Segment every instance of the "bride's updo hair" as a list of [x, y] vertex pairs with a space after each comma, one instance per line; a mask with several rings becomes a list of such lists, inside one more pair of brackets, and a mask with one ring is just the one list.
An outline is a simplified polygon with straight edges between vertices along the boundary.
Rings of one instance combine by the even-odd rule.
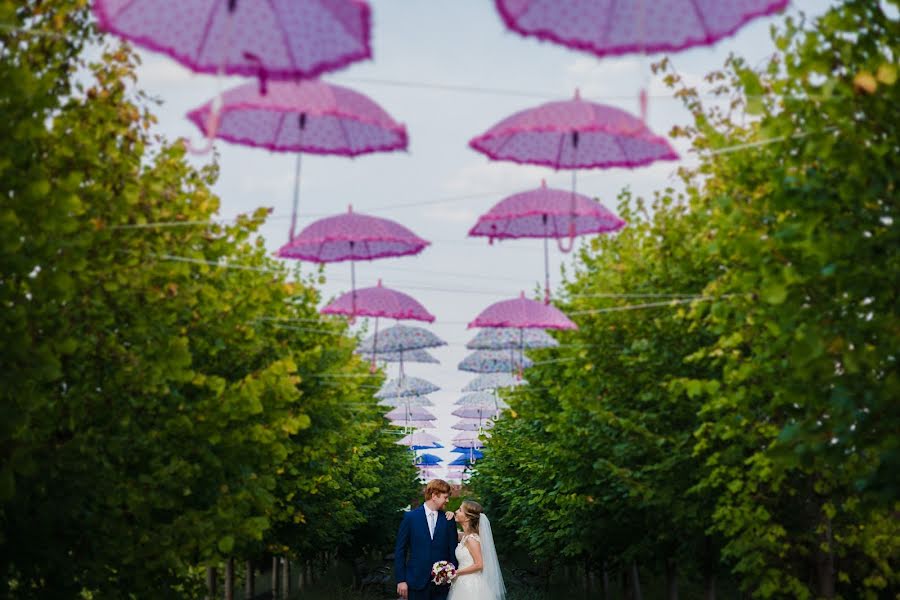
[[469, 525], [475, 533], [478, 533], [479, 520], [480, 516], [484, 511], [482, 506], [479, 503], [472, 500], [465, 500], [460, 504], [464, 515], [469, 519]]

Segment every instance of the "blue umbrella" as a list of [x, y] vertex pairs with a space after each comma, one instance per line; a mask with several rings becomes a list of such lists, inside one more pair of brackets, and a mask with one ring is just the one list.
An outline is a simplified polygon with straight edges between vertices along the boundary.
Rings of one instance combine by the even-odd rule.
[[415, 464], [421, 466], [432, 466], [440, 464], [444, 460], [439, 457], [435, 455], [427, 453], [422, 454], [417, 456], [415, 460]]
[[469, 455], [475, 459], [480, 459], [484, 457], [483, 451], [476, 449], [472, 448], [454, 447], [450, 452]]
[[466, 456], [461, 456], [451, 461], [453, 462], [448, 463], [448, 466], [470, 466], [474, 464], [475, 460], [470, 460], [470, 458]]
[[504, 351], [490, 350], [480, 350], [470, 354], [457, 366], [460, 370], [478, 373], [511, 373], [532, 366], [534, 362], [527, 357]]

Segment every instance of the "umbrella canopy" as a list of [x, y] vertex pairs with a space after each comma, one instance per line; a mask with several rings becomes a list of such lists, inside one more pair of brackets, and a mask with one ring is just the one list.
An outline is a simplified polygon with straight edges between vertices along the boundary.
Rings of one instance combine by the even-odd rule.
[[392, 426], [403, 428], [417, 429], [433, 429], [436, 427], [433, 421], [405, 420], [402, 419], [398, 420], [394, 420], [390, 421]]
[[478, 449], [484, 447], [484, 442], [479, 439], [479, 435], [477, 433], [467, 432], [463, 432], [454, 437], [453, 441], [455, 445], [460, 447]]
[[468, 231], [471, 237], [481, 236], [488, 237], [490, 243], [497, 239], [532, 238], [544, 238], [544, 249], [545, 303], [549, 303], [550, 285], [548, 240], [568, 238], [571, 245], [576, 236], [617, 231], [624, 226], [625, 222], [598, 202], [586, 196], [570, 191], [548, 188], [542, 180], [542, 186], [537, 189], [509, 196], [491, 208], [489, 212], [481, 216], [476, 224]]
[[502, 200], [481, 216], [467, 235], [488, 237], [490, 241], [497, 239], [538, 238], [565, 238], [571, 235], [583, 235], [617, 231], [625, 225], [625, 221], [596, 201], [584, 195], [565, 190], [548, 188], [543, 181], [540, 188], [512, 195]]
[[424, 407], [433, 406], [434, 404], [431, 400], [424, 396], [410, 396], [406, 397], [398, 397], [382, 399], [377, 404], [394, 408], [399, 406], [420, 407]]
[[459, 406], [467, 406], [486, 407], [504, 409], [509, 408], [509, 405], [493, 393], [482, 391], [467, 394], [458, 399], [455, 404]]
[[[280, 152], [300, 152], [331, 155], [356, 156], [368, 153], [401, 150], [407, 147], [408, 141], [405, 127], [393, 119], [383, 108], [363, 94], [344, 87], [314, 80], [298, 82], [288, 81], [272, 83], [264, 94], [254, 83], [242, 84], [223, 93], [220, 108], [212, 101], [188, 113], [187, 117], [208, 137], [216, 137], [233, 143]], [[209, 119], [218, 110], [217, 119]]]
[[391, 420], [406, 420], [430, 421], [436, 419], [436, 417], [426, 409], [422, 407], [408, 407], [400, 406], [389, 411], [385, 416]]
[[467, 384], [462, 390], [464, 392], [470, 392], [488, 390], [494, 390], [499, 388], [514, 387], [528, 383], [527, 381], [518, 378], [508, 373], [487, 373], [478, 376]]
[[355, 213], [350, 206], [347, 213], [318, 220], [309, 225], [287, 244], [281, 247], [277, 253], [278, 257], [297, 259], [320, 263], [366, 260], [418, 254], [429, 244], [405, 227], [391, 220]]
[[553, 306], [525, 298], [523, 291], [519, 298], [494, 303], [481, 312], [468, 326], [469, 328], [480, 327], [556, 329], [577, 329], [577, 325], [558, 309]]
[[496, 407], [473, 406], [464, 406], [454, 410], [451, 414], [460, 418], [473, 419], [477, 419], [483, 421], [493, 418], [499, 415], [500, 411]]
[[423, 432], [414, 432], [404, 437], [396, 443], [414, 448], [425, 449], [434, 449], [443, 447], [438, 442], [438, 438], [430, 434]]
[[448, 463], [448, 466], [458, 466], [467, 467], [475, 463], [475, 459], [470, 459], [469, 456], [461, 456]]
[[486, 328], [479, 331], [474, 338], [466, 344], [466, 348], [482, 350], [505, 350], [522, 348], [535, 349], [555, 347], [559, 346], [559, 342], [542, 330], [536, 329], [525, 330], [512, 328]]
[[588, 52], [600, 57], [633, 53], [674, 52], [701, 45], [710, 45], [724, 37], [730, 36], [752, 19], [782, 10], [787, 6], [789, 0], [654, 0], [621, 0], [617, 2], [574, 0], [495, 0], [496, 6], [508, 28], [524, 36], [532, 36], [571, 48]]
[[465, 454], [475, 459], [480, 459], [484, 457], [483, 451], [472, 448], [455, 447], [450, 451], [454, 453]]
[[419, 466], [418, 469], [420, 478], [427, 480], [436, 478], [441, 475], [441, 469], [429, 466]]
[[380, 278], [376, 286], [361, 289], [343, 294], [320, 311], [323, 314], [341, 314], [349, 316], [361, 316], [390, 318], [400, 320], [415, 320], [433, 322], [435, 318], [425, 307], [412, 297], [404, 293], [383, 286]]
[[370, 43], [371, 18], [369, 5], [361, 0], [280, 0], [265, 2], [241, 0], [94, 0], [93, 10], [101, 28], [148, 49], [167, 54], [193, 71], [201, 73], [218, 73], [274, 79], [294, 79], [315, 77], [324, 72], [338, 69], [358, 60], [370, 58], [372, 54]]
[[396, 379], [391, 380], [385, 383], [379, 391], [374, 394], [374, 397], [379, 399], [400, 398], [423, 396], [434, 392], [440, 390], [440, 387], [423, 379], [404, 375]]
[[518, 353], [503, 351], [482, 350], [470, 353], [458, 365], [459, 370], [478, 373], [510, 373], [530, 367], [534, 364], [532, 360]]
[[411, 350], [396, 352], [377, 354], [377, 358], [386, 362], [417, 363], [438, 364], [441, 362], [424, 349]]
[[439, 456], [432, 454], [426, 453], [422, 453], [416, 457], [415, 461], [417, 465], [424, 466], [431, 466], [439, 464], [444, 461]]
[[495, 160], [507, 160], [518, 163], [542, 165], [557, 169], [578, 169], [623, 167], [632, 168], [650, 164], [659, 160], [677, 160], [678, 156], [665, 138], [653, 134], [640, 119], [618, 108], [582, 100], [577, 92], [573, 100], [552, 102], [513, 114], [469, 142], [469, 146]]
[[358, 347], [359, 351], [367, 354], [374, 353], [381, 354], [437, 347], [447, 345], [444, 341], [426, 329], [419, 327], [397, 324], [363, 340]]
[[450, 427], [453, 429], [463, 431], [478, 431], [486, 429], [490, 429], [494, 426], [494, 421], [489, 419], [490, 420], [483, 421], [476, 419], [462, 419]]

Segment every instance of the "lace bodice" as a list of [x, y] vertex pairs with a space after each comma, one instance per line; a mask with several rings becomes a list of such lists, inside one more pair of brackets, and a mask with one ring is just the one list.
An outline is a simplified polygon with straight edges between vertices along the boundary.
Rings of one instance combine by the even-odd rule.
[[463, 536], [458, 545], [455, 552], [460, 569], [470, 566], [475, 562], [466, 544], [467, 540], [472, 539], [476, 541], [480, 544], [480, 537], [476, 534], [470, 534]]

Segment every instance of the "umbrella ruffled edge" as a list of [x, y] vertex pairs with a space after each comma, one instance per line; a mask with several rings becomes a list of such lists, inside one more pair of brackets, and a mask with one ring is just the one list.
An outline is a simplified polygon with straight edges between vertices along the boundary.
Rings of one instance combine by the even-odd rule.
[[[321, 62], [312, 69], [306, 70], [296, 68], [288, 69], [262, 70], [266, 78], [274, 80], [313, 79], [324, 73], [340, 70], [356, 62], [372, 58], [371, 35], [371, 9], [368, 3], [357, 0], [350, 0], [360, 8], [364, 34], [363, 39], [363, 47], [358, 51], [351, 52], [330, 61]], [[179, 53], [174, 49], [158, 43], [148, 36], [133, 35], [115, 27], [102, 2], [93, 2], [92, 11], [101, 30], [113, 34], [149, 50], [168, 56], [193, 72], [214, 75], [218, 74], [219, 67], [215, 65], [203, 66], [197, 64], [185, 53]], [[224, 74], [258, 78], [261, 72], [261, 68], [249, 66], [243, 67], [229, 67], [224, 70]]]
[[507, 9], [503, 0], [495, 0], [495, 5], [508, 29], [513, 31], [524, 37], [537, 37], [538, 39], [592, 54], [600, 58], [630, 54], [642, 54], [673, 53], [695, 47], [712, 45], [725, 38], [733, 36], [747, 23], [757, 18], [769, 16], [782, 11], [788, 6], [790, 0], [772, 0], [765, 8], [745, 14], [739, 22], [732, 28], [715, 36], [708, 33], [704, 26], [705, 37], [699, 40], [693, 39], [680, 44], [659, 43], [642, 45], [638, 44], [627, 44], [605, 48], [598, 48], [591, 43], [574, 40], [567, 40], [550, 30], [543, 29], [532, 31], [519, 27], [515, 16]]

